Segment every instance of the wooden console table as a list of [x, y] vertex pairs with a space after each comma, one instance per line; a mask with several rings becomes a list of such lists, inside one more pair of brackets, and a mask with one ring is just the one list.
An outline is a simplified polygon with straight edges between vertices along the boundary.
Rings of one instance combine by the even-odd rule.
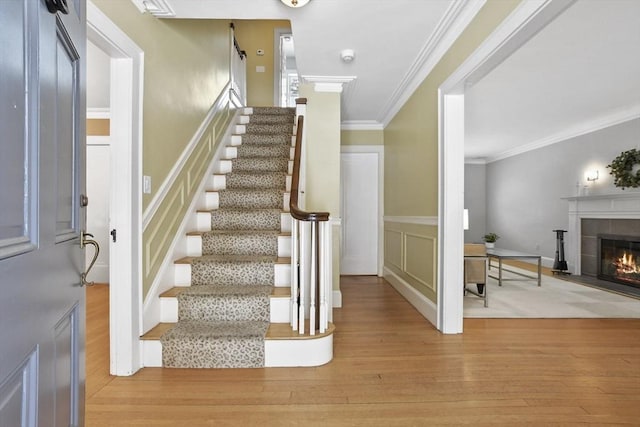
[[[511, 250], [495, 248], [491, 249], [487, 249], [487, 255], [489, 258], [489, 270], [491, 270], [492, 265], [491, 261], [494, 259], [498, 261], [498, 277], [490, 275], [488, 276], [497, 280], [500, 287], [503, 281], [522, 281], [537, 280], [538, 286], [541, 286], [541, 256], [539, 255], [529, 254]], [[503, 267], [503, 260], [507, 259], [533, 259], [537, 260], [537, 276], [530, 275], [512, 270], [507, 269]], [[507, 271], [521, 277], [517, 278], [503, 278], [503, 271]]]

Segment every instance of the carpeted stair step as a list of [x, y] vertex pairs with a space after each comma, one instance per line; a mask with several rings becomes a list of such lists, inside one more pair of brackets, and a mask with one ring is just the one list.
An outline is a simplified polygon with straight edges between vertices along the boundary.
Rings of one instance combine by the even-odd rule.
[[245, 125], [245, 134], [278, 134], [293, 135], [293, 118], [290, 123], [270, 124], [255, 124], [250, 122], [249, 124]]
[[239, 321], [270, 321], [270, 297], [273, 287], [268, 285], [260, 286], [225, 285], [203, 285], [189, 287], [178, 293], [178, 320]]
[[279, 188], [286, 189], [287, 178], [287, 174], [281, 171], [264, 173], [264, 172], [243, 171], [241, 172], [231, 172], [225, 176], [225, 189], [268, 188]]
[[256, 209], [283, 208], [283, 199], [284, 191], [281, 189], [234, 189], [232, 190], [223, 190], [218, 192], [219, 200], [218, 208], [233, 208]]
[[202, 255], [212, 255], [216, 254], [223, 255], [231, 254], [244, 255], [265, 255], [278, 256], [278, 243], [279, 231], [234, 230], [214, 230], [202, 234]]
[[237, 147], [236, 148], [236, 157], [242, 158], [253, 157], [251, 158], [260, 157], [270, 157], [291, 158], [291, 147], [289, 143], [259, 144], [244, 143]]
[[292, 144], [292, 137], [293, 133], [291, 129], [290, 131], [285, 134], [253, 134], [255, 133], [249, 134], [237, 135], [240, 139], [240, 146], [244, 144], [257, 144], [261, 145], [280, 144]]
[[252, 111], [251, 115], [291, 115], [291, 116], [295, 115], [295, 108], [293, 107], [284, 108], [280, 107], [249, 107]]
[[210, 212], [211, 220], [211, 229], [240, 230], [282, 230], [282, 208], [257, 209], [235, 208], [220, 208]]
[[263, 157], [247, 158], [244, 157], [231, 160], [232, 164], [232, 172], [250, 171], [259, 172], [287, 172], [290, 161], [288, 157]]
[[292, 124], [294, 116], [293, 114], [254, 114], [249, 117], [249, 123], [254, 124]]
[[206, 255], [191, 259], [191, 286], [218, 284], [247, 285], [245, 286], [260, 285], [273, 285], [275, 277], [274, 266], [277, 262], [278, 256], [232, 255]]
[[196, 320], [185, 320], [177, 323], [168, 331], [161, 336], [163, 366], [178, 368], [255, 368], [264, 366], [264, 340], [269, 325], [268, 321], [219, 322]]

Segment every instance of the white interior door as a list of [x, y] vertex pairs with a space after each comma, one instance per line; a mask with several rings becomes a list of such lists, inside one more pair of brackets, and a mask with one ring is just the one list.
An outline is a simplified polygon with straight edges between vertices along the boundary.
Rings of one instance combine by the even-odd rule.
[[348, 153], [342, 152], [341, 157], [341, 214], [343, 231], [340, 270], [343, 275], [373, 275], [378, 273], [378, 220], [379, 216], [378, 191], [378, 153]]
[[84, 268], [84, 258], [79, 239], [83, 230], [84, 212], [80, 202], [84, 187], [84, 156], [85, 110], [84, 101], [85, 7], [85, 0], [2, 0], [0, 7], [0, 123], [2, 141], [0, 149], [0, 426], [76, 426], [84, 424], [84, 344], [85, 296], [80, 277]]

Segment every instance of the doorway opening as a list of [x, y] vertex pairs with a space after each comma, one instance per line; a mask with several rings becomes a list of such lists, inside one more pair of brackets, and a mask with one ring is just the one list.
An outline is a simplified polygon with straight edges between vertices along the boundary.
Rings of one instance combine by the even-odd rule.
[[275, 90], [274, 99], [275, 105], [282, 107], [296, 107], [295, 101], [298, 96], [299, 78], [295, 56], [294, 40], [290, 29], [280, 29], [275, 29], [274, 48], [274, 58], [275, 70], [274, 75], [276, 80], [274, 86]]

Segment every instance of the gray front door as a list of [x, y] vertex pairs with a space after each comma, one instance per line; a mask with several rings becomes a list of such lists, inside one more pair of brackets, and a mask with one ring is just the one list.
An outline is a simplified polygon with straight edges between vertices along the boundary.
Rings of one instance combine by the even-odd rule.
[[0, 0], [0, 426], [78, 426], [84, 424], [84, 346], [85, 292], [80, 279], [84, 266], [84, 257], [78, 241], [85, 221], [80, 201], [84, 186], [84, 159], [83, 144], [85, 129], [84, 73], [85, 31], [85, 0]]

